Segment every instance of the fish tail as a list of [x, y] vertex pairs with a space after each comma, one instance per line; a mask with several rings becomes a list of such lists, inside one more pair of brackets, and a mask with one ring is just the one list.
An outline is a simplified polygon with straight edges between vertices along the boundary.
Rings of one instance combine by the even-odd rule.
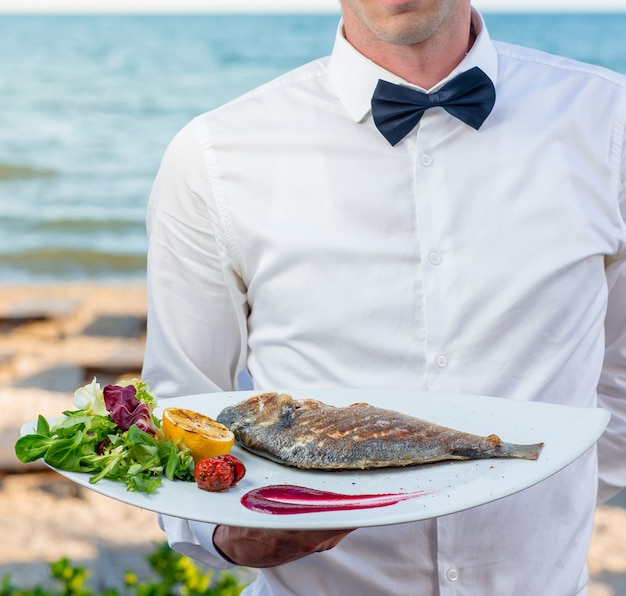
[[541, 450], [544, 444], [543, 442], [534, 444], [517, 444], [502, 442], [501, 445], [501, 457], [506, 457], [524, 459], [534, 460], [538, 459]]

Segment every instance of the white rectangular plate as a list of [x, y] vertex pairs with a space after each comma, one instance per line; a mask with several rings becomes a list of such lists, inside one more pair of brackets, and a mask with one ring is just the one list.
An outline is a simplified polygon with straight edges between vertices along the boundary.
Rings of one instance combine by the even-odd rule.
[[[336, 529], [397, 524], [446, 515], [490, 502], [523, 490], [551, 476], [574, 461], [594, 444], [606, 428], [610, 415], [606, 410], [569, 407], [544, 403], [515, 401], [483, 396], [399, 390], [324, 389], [283, 391], [296, 399], [313, 398], [335, 406], [346, 406], [360, 401], [392, 409], [439, 424], [480, 435], [498, 434], [503, 441], [522, 444], [545, 442], [538, 460], [493, 459], [449, 462], [413, 467], [363, 471], [318, 472], [298, 470], [269, 461], [235, 446], [231, 452], [244, 462], [247, 472], [238, 485], [225, 492], [213, 493], [201, 490], [193, 482], [169, 481], [165, 479], [156, 493], [151, 495], [127, 491], [123, 483], [107, 480], [90, 485], [88, 474], [56, 471], [78, 484], [112, 498], [140, 508], [182, 518], [236, 526], [289, 529]], [[288, 484], [345, 494], [403, 493], [425, 491], [423, 495], [381, 508], [279, 515], [254, 512], [244, 507], [240, 500], [245, 493], [260, 486]], [[215, 418], [224, 407], [256, 395], [260, 391], [242, 391], [187, 396], [161, 400], [155, 413], [158, 417], [163, 408], [172, 406], [192, 409]], [[22, 434], [32, 433], [37, 423], [31, 422], [22, 426]]]

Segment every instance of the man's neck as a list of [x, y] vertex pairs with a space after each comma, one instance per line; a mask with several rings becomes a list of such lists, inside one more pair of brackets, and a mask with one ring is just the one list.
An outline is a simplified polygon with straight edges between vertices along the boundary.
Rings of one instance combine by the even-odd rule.
[[467, 19], [456, 24], [455, 28], [414, 45], [397, 45], [384, 42], [372, 36], [355, 34], [351, 36], [349, 28], [344, 29], [347, 39], [358, 51], [380, 66], [407, 81], [425, 89], [430, 89], [449, 74], [465, 57], [475, 42], [476, 33], [469, 13]]

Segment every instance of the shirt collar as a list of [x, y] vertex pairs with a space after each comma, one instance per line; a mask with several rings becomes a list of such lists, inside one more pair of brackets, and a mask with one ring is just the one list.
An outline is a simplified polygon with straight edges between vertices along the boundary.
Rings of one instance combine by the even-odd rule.
[[[426, 91], [408, 82], [379, 66], [358, 52], [343, 36], [343, 23], [339, 23], [335, 43], [328, 67], [329, 80], [339, 99], [353, 119], [358, 122], [364, 119], [371, 109], [371, 98], [379, 79], [380, 79]], [[491, 79], [495, 86], [497, 75], [497, 55], [483, 19], [479, 13], [473, 9], [472, 20], [477, 33], [477, 37], [471, 49], [460, 64], [445, 78], [427, 92], [435, 91], [456, 75], [478, 65]]]

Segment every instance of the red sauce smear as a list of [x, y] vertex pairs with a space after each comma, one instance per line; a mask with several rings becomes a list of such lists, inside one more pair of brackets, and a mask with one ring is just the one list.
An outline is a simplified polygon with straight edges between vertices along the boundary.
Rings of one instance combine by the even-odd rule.
[[426, 491], [407, 493], [385, 494], [371, 494], [349, 495], [286, 484], [284, 485], [274, 485], [257, 488], [245, 494], [241, 499], [242, 504], [248, 509], [258, 512], [279, 515], [362, 509], [382, 507], [392, 505], [413, 498], [426, 495]]

